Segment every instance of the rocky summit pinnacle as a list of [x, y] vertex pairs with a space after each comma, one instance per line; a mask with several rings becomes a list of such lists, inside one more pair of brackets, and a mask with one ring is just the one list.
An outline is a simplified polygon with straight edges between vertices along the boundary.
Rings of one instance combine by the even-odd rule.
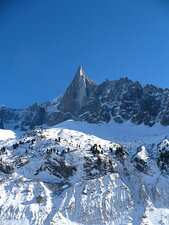
[[85, 73], [82, 66], [79, 66], [75, 75], [74, 79], [77, 79], [81, 77], [82, 78], [86, 80], [87, 79], [88, 81], [88, 78]]
[[75, 75], [73, 80], [67, 89], [63, 96], [59, 107], [62, 111], [66, 112], [70, 112], [72, 115], [76, 115], [81, 107], [85, 104], [87, 100], [90, 96], [92, 91], [95, 86], [95, 84], [91, 81], [89, 80], [84, 71], [81, 65], [79, 67]]

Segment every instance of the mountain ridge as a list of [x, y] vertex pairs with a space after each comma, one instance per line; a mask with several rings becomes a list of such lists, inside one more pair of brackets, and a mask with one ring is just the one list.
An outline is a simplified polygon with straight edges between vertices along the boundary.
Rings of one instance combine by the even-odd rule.
[[169, 89], [165, 89], [159, 88], [153, 85], [147, 85], [143, 86], [137, 81], [134, 82], [126, 77], [118, 80], [110, 81], [108, 80], [98, 85], [88, 79], [81, 65], [75, 74], [74, 78], [64, 93], [56, 100], [38, 105], [36, 103], [29, 107], [24, 109], [14, 109], [3, 106], [0, 107], [0, 127], [4, 128], [9, 126], [16, 129], [25, 130], [35, 128], [33, 127], [45, 125], [52, 126], [58, 124], [69, 119], [84, 121], [91, 123], [98, 123], [102, 122], [106, 123], [112, 120], [119, 123], [122, 123], [126, 121], [130, 121], [137, 125], [142, 123], [148, 126], [152, 126], [157, 123], [160, 123], [165, 126], [169, 126]]

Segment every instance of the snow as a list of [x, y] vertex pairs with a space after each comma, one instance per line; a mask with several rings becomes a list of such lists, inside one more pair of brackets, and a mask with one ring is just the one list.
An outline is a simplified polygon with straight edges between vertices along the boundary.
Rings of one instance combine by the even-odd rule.
[[145, 147], [146, 146], [141, 146], [140, 149], [139, 153], [136, 155], [139, 157], [143, 160], [146, 161], [149, 159], [148, 153]]
[[163, 126], [160, 124], [156, 124], [152, 127], [146, 126], [142, 124], [140, 125], [135, 125], [128, 121], [125, 122], [120, 124], [112, 121], [108, 123], [90, 124], [90, 123], [78, 121], [69, 120], [67, 121], [55, 126], [56, 128], [69, 129], [78, 131], [97, 136], [98, 137], [108, 140], [113, 141], [117, 143], [126, 144], [134, 147], [137, 146], [155, 143], [159, 143], [165, 137], [169, 134], [169, 126]]
[[14, 220], [1, 220], [0, 218], [0, 224], [3, 225], [29, 225], [29, 220], [25, 218], [26, 219]]
[[16, 135], [13, 131], [9, 130], [6, 130], [0, 129], [0, 141], [3, 141], [9, 139], [13, 139], [17, 136]]
[[[153, 143], [160, 148], [168, 146], [168, 139], [169, 127], [164, 127], [158, 124], [150, 128], [143, 125], [136, 126], [128, 122], [121, 124], [111, 122], [107, 124], [89, 124], [85, 122], [67, 121], [51, 128], [35, 130], [23, 133], [15, 133], [9, 130], [0, 130], [0, 138], [1, 136], [0, 148], [5, 146], [7, 153], [1, 153], [2, 163], [9, 163], [14, 166], [14, 172], [10, 174], [6, 174], [0, 171], [0, 224], [5, 225], [57, 225], [55, 224], [64, 225], [117, 225], [146, 224], [150, 225], [165, 224], [169, 224], [169, 205], [168, 201], [169, 193], [168, 187], [169, 183], [168, 175], [163, 176], [156, 163], [152, 158], [148, 169], [152, 172], [147, 173], [139, 172], [131, 160], [132, 156], [136, 155], [144, 161], [150, 160], [148, 148]], [[113, 165], [113, 171], [105, 173], [95, 166], [98, 159], [97, 154], [93, 155], [91, 148], [95, 143], [99, 150], [103, 150], [103, 154], [99, 154], [99, 157], [107, 163], [110, 158]], [[62, 161], [65, 166], [75, 166], [76, 170], [68, 178], [55, 176], [54, 174]], [[116, 156], [115, 151], [119, 144], [123, 144], [130, 147], [129, 157], [122, 161]], [[14, 143], [18, 143], [22, 141], [16, 149], [12, 147]], [[40, 195], [42, 202], [36, 201]], [[110, 147], [114, 150], [110, 153]], [[51, 153], [46, 152], [52, 149]], [[63, 150], [66, 151], [62, 156]]]

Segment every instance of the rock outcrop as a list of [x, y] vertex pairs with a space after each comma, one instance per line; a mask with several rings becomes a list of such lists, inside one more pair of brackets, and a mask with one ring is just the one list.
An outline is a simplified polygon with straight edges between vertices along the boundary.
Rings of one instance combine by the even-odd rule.
[[93, 93], [96, 86], [93, 82], [88, 79], [82, 67], [80, 66], [77, 71], [73, 80], [67, 89], [62, 98], [60, 103], [59, 108], [60, 109], [64, 112], [69, 112], [73, 115], [78, 115], [79, 111], [81, 108], [81, 107], [85, 105], [89, 98], [92, 94]]

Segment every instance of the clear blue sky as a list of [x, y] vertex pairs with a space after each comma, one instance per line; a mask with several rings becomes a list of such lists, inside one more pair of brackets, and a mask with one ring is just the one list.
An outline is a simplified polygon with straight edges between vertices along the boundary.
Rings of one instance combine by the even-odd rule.
[[164, 88], [169, 88], [169, 0], [14, 0], [0, 0], [0, 104], [18, 108], [28, 106], [35, 102], [40, 103], [54, 98], [63, 93], [67, 86], [71, 81], [78, 66], [82, 65], [88, 76], [97, 83], [103, 82], [106, 78], [112, 80], [127, 76], [134, 80], [139, 80], [142, 84], [151, 83]]

